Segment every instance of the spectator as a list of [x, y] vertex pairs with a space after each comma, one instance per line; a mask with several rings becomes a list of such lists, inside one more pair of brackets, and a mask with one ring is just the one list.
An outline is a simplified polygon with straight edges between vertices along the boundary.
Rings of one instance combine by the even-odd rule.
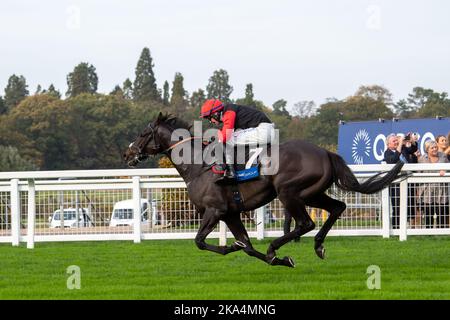
[[416, 153], [418, 152], [418, 148], [417, 143], [418, 135], [413, 133], [409, 132], [404, 138], [401, 142], [402, 142], [401, 151], [401, 153], [406, 160], [407, 163], [418, 163], [418, 158]]
[[[418, 163], [418, 157], [420, 154], [420, 150], [419, 152], [417, 142], [419, 135], [415, 133], [409, 132], [405, 137], [403, 141], [401, 150], [402, 156], [406, 159], [407, 163]], [[416, 220], [416, 212], [419, 211], [419, 217], [420, 211], [416, 209], [416, 205], [415, 200], [416, 191], [415, 184], [408, 184], [407, 200], [407, 220], [411, 226], [415, 225]]]
[[[418, 149], [417, 144], [417, 135], [409, 133], [404, 137], [393, 134], [387, 135], [386, 142], [387, 148], [384, 154], [384, 161], [389, 164], [394, 164], [400, 161], [407, 163], [418, 163], [417, 153]], [[391, 222], [392, 228], [397, 229], [399, 228], [400, 214], [399, 216], [400, 196], [399, 185], [395, 184], [390, 186], [389, 190], [390, 192], [392, 211]], [[414, 199], [415, 191], [414, 186], [411, 185], [408, 189], [408, 208], [407, 219], [409, 222], [415, 214], [416, 209], [415, 206], [415, 197]]]
[[438, 152], [440, 152], [446, 155], [448, 160], [450, 161], [450, 149], [447, 138], [443, 135], [438, 135], [436, 138], [436, 140], [438, 148]]
[[446, 154], [449, 155], [450, 155], [450, 131], [447, 136], [447, 142], [449, 145], [449, 146], [445, 151]]
[[[399, 137], [395, 134], [391, 134], [387, 136], [386, 141], [387, 148], [384, 154], [384, 161], [389, 164], [394, 164], [400, 161], [401, 149], [401, 145], [399, 141]], [[389, 195], [390, 193], [392, 211], [391, 218], [391, 224], [393, 229], [398, 229], [399, 225], [399, 207], [400, 201], [399, 197], [400, 193], [398, 184], [392, 184], [389, 188]]]
[[401, 146], [400, 141], [398, 136], [394, 134], [391, 134], [387, 136], [386, 141], [387, 148], [385, 152], [384, 153], [384, 161], [389, 164], [393, 164], [397, 163], [400, 159], [401, 151]]
[[[425, 215], [425, 224], [426, 228], [431, 228], [433, 225], [433, 218], [435, 214], [437, 218], [437, 227], [448, 228], [449, 226], [449, 219], [448, 196], [448, 188], [442, 184], [438, 183], [429, 183], [427, 184], [423, 184], [418, 190], [418, 202], [423, 207]], [[425, 148], [426, 154], [419, 159], [420, 163], [447, 163], [449, 162], [444, 153], [438, 151], [438, 145], [436, 141], [430, 140], [425, 143]], [[441, 177], [446, 173], [443, 169], [439, 173]]]

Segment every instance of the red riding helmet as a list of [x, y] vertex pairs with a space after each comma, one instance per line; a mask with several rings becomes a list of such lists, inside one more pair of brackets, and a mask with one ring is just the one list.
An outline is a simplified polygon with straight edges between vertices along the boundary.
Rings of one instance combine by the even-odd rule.
[[223, 104], [220, 100], [216, 99], [207, 99], [201, 108], [201, 113], [200, 117], [203, 118], [207, 118], [211, 116], [211, 115], [220, 111], [224, 108]]

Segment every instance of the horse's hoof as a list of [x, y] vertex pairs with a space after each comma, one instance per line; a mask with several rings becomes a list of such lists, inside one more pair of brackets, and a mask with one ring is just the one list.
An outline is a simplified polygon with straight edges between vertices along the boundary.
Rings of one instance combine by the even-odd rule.
[[239, 247], [242, 248], [246, 248], [247, 246], [246, 244], [240, 241], [235, 241], [234, 244]]
[[293, 259], [291, 257], [287, 257], [287, 256], [283, 258], [284, 265], [290, 267], [294, 268], [295, 267], [295, 263]]
[[318, 257], [322, 259], [325, 259], [325, 248], [323, 246], [319, 246], [319, 247], [315, 249], [315, 251]]

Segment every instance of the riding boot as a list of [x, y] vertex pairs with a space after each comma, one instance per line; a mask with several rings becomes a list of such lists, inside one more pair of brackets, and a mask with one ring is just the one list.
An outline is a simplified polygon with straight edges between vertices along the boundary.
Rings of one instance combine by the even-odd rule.
[[226, 168], [224, 176], [230, 183], [234, 183], [235, 182], [237, 177], [236, 174], [234, 167], [234, 146], [231, 144], [227, 144], [225, 150], [225, 158]]
[[224, 148], [225, 162], [225, 170], [223, 176], [219, 178], [216, 182], [218, 184], [232, 184], [236, 182], [236, 178], [237, 176], [234, 167], [234, 149], [233, 147], [228, 145]]
[[227, 163], [226, 168], [224, 175], [228, 180], [236, 180], [237, 177], [236, 174], [233, 164], [228, 164]]

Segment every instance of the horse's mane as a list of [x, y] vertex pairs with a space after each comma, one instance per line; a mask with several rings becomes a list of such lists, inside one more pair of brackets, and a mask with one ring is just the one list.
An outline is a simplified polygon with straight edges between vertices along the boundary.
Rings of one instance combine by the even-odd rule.
[[158, 119], [159, 123], [163, 123], [168, 125], [174, 129], [183, 128], [189, 131], [190, 131], [191, 126], [188, 123], [181, 119], [177, 118], [177, 117], [167, 113], [165, 115], [161, 115]]

